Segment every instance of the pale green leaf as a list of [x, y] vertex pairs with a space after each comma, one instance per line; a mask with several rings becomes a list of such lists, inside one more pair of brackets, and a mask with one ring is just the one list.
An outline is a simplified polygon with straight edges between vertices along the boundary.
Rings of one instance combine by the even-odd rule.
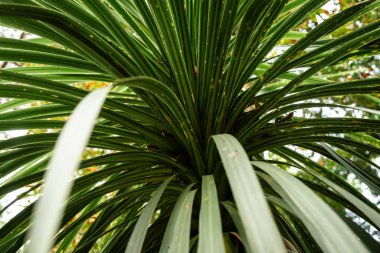
[[210, 176], [202, 176], [202, 197], [200, 213], [199, 224], [199, 228], [198, 253], [225, 253], [225, 249], [223, 240], [222, 227], [217, 192], [213, 176], [209, 175]]
[[278, 191], [282, 198], [291, 205], [291, 207], [297, 210], [298, 218], [302, 221], [323, 251], [326, 252], [364, 253], [369, 251], [359, 240], [355, 234], [351, 230], [330, 207], [317, 196], [314, 192], [293, 176], [285, 171], [270, 164], [263, 162], [253, 162], [253, 164], [268, 173], [281, 187], [282, 191]]
[[193, 202], [195, 196], [196, 190], [190, 191], [190, 190], [193, 185], [189, 185], [181, 194], [177, 201], [172, 214], [168, 223], [162, 243], [160, 249], [160, 253], [165, 253], [163, 252], [172, 253], [188, 253], [190, 244], [190, 232], [191, 218]]
[[42, 253], [49, 252], [52, 245], [54, 236], [59, 227], [64, 209], [64, 204], [72, 188], [72, 179], [74, 172], [78, 167], [84, 150], [90, 137], [97, 118], [110, 88], [102, 88], [91, 93], [82, 100], [75, 109], [62, 131], [54, 148], [54, 154], [48, 165], [48, 169], [45, 175], [45, 184], [41, 199], [39, 200], [35, 210], [35, 215], [32, 222], [33, 223], [27, 240], [31, 242], [27, 251], [31, 253], [38, 252]]
[[173, 176], [165, 180], [157, 189], [153, 194], [151, 198], [147, 203], [145, 207], [136, 224], [128, 243], [125, 253], [136, 253], [141, 252], [146, 234], [153, 216], [154, 212], [159, 200], [168, 184], [173, 178]]
[[[280, 235], [277, 229], [272, 215], [262, 189], [255, 173], [251, 165], [248, 157], [240, 143], [233, 136], [226, 134], [213, 136], [225, 169], [238, 209], [245, 231], [251, 252], [260, 252], [265, 253], [274, 252], [286, 252]], [[266, 236], [270, 234], [272, 236]]]

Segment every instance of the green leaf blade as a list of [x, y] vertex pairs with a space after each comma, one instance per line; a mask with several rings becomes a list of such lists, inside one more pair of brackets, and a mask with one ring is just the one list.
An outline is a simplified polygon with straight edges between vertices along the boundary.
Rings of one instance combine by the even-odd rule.
[[109, 91], [109, 87], [103, 89], [99, 89], [87, 96], [75, 109], [70, 120], [66, 124], [55, 146], [55, 152], [48, 166], [48, 171], [45, 176], [45, 186], [43, 195], [36, 208], [34, 222], [28, 238], [31, 242], [27, 252], [49, 252], [52, 244], [52, 240], [58, 228], [63, 211], [63, 204], [68, 196], [72, 186], [72, 178], [74, 170], [79, 167], [79, 165], [82, 153], [89, 139], [97, 117], [99, 114], [106, 97]]
[[172, 214], [168, 223], [162, 243], [160, 249], [160, 253], [185, 253], [189, 252], [190, 240], [190, 229], [191, 217], [193, 201], [195, 196], [196, 190], [190, 191], [190, 190], [193, 185], [189, 185], [181, 194], [177, 201]]
[[222, 227], [219, 206], [216, 187], [213, 176], [209, 175], [210, 176], [202, 176], [202, 199], [200, 213], [199, 226], [199, 230], [198, 253], [208, 252], [209, 253], [225, 253], [225, 249], [223, 240]]
[[295, 210], [301, 220], [308, 229], [324, 252], [344, 252], [351, 253], [358, 252], [368, 252], [365, 246], [361, 243], [357, 237], [350, 229], [334, 212], [329, 206], [325, 203], [310, 189], [294, 177], [283, 170], [265, 162], [253, 162], [253, 164], [263, 170], [273, 178], [281, 187], [282, 191], [277, 192], [290, 203]]
[[153, 194], [151, 198], [148, 202], [139, 218], [138, 222], [136, 224], [128, 243], [125, 253], [134, 253], [141, 252], [146, 234], [150, 224], [153, 214], [158, 202], [164, 191], [166, 187], [173, 178], [173, 176], [165, 180]]
[[227, 134], [213, 136], [213, 137], [222, 160], [238, 209], [239, 213], [241, 217], [251, 252], [258, 252], [262, 253], [275, 252], [286, 252], [280, 235], [275, 224], [267, 202], [265, 199], [263, 191], [246, 154], [240, 143], [232, 136]]

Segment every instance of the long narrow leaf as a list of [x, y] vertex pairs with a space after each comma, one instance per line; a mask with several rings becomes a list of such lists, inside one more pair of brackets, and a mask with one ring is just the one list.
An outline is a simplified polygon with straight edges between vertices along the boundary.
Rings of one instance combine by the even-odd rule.
[[202, 176], [202, 199], [200, 212], [199, 227], [199, 232], [198, 253], [204, 253], [202, 252], [213, 253], [225, 253], [225, 249], [223, 239], [222, 230], [222, 226], [219, 207], [217, 192], [213, 176], [209, 175], [210, 176]]
[[165, 180], [156, 191], [155, 191], [145, 207], [137, 223], [136, 224], [128, 243], [125, 253], [136, 253], [141, 252], [146, 234], [150, 224], [155, 209], [160, 198], [169, 182], [171, 181], [174, 176], [172, 176]]
[[89, 139], [97, 117], [101, 109], [110, 88], [103, 88], [95, 91], [87, 96], [75, 109], [70, 120], [66, 124], [56, 144], [54, 154], [48, 166], [48, 170], [45, 176], [45, 185], [43, 195], [38, 203], [36, 208], [34, 221], [28, 238], [31, 242], [27, 252], [49, 252], [52, 245], [54, 235], [57, 231], [64, 208], [63, 204], [69, 195], [72, 185], [73, 172], [79, 165], [82, 153]]
[[168, 223], [160, 250], [160, 253], [188, 253], [190, 244], [190, 229], [191, 217], [193, 201], [195, 196], [196, 190], [190, 191], [190, 190], [193, 185], [189, 185], [181, 194], [175, 206], [172, 214]]
[[[213, 136], [225, 169], [242, 221], [249, 246], [251, 252], [258, 252], [263, 253], [274, 252], [286, 252], [280, 235], [277, 229], [262, 189], [255, 173], [251, 165], [247, 155], [241, 145], [233, 136], [226, 134]], [[267, 236], [269, 234], [272, 236]]]
[[308, 229], [319, 245], [324, 252], [343, 252], [347, 253], [368, 252], [365, 246], [360, 242], [356, 236], [350, 229], [330, 207], [324, 202], [310, 189], [294, 177], [283, 170], [265, 162], [253, 162], [253, 164], [268, 173], [281, 187], [281, 191], [277, 191], [287, 202], [292, 204], [292, 207], [297, 209], [297, 213], [300, 219]]

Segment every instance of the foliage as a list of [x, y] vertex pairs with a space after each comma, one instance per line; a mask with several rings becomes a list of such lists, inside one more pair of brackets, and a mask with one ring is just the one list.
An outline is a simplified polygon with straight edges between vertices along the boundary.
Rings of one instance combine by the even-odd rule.
[[[379, 53], [380, 21], [376, 20], [351, 31], [337, 32], [342, 26], [378, 9], [380, 2], [371, 0], [353, 4], [328, 18], [307, 32], [298, 31], [303, 22], [317, 13], [326, 0], [233, 0], [142, 1], [138, 0], [2, 0], [0, 4], [0, 24], [38, 35], [38, 38], [21, 40], [0, 38], [0, 60], [38, 64], [0, 70], [0, 97], [10, 99], [0, 105], [0, 131], [20, 129], [40, 131], [0, 141], [0, 195], [5, 196], [17, 190], [22, 192], [1, 213], [37, 191], [41, 198], [27, 206], [0, 229], [0, 252], [21, 252], [30, 238], [29, 252], [45, 252], [47, 247], [59, 252], [329, 252], [377, 252], [379, 244], [350, 218], [344, 216], [347, 209], [376, 229], [380, 229], [379, 209], [341, 176], [337, 166], [352, 174], [375, 194], [380, 192], [378, 172], [380, 168], [371, 158], [380, 155], [379, 129], [380, 125], [376, 104], [350, 106], [331, 102], [330, 97], [365, 95], [374, 100], [380, 88], [380, 78], [343, 81], [325, 70], [353, 59], [358, 60]], [[312, 108], [336, 108], [366, 113], [370, 117], [313, 117], [294, 115], [298, 111]], [[99, 151], [79, 161], [89, 133], [88, 147]], [[309, 158], [307, 152], [319, 154], [323, 159], [318, 162]], [[94, 85], [110, 87], [88, 92]], [[63, 180], [63, 171], [74, 180]]]

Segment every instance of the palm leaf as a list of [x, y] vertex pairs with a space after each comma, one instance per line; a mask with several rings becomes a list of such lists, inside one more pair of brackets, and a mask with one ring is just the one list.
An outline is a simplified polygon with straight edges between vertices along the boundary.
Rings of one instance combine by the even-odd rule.
[[[38, 203], [36, 207], [34, 223], [30, 232], [30, 237], [31, 242], [28, 248], [28, 252], [45, 252], [49, 250], [53, 236], [56, 232], [59, 224], [59, 217], [63, 214], [62, 204], [69, 194], [71, 186], [70, 182], [73, 172], [79, 166], [81, 154], [90, 136], [92, 128], [99, 113], [109, 89], [98, 90], [81, 101], [77, 108], [73, 113], [71, 118], [63, 129], [60, 137], [57, 141], [54, 154], [48, 166], [48, 171], [45, 177], [44, 195]], [[87, 110], [91, 106], [91, 110]], [[77, 129], [81, 129], [80, 133]]]
[[[100, 117], [79, 123], [90, 126], [76, 141], [85, 138], [89, 144], [73, 145], [81, 151], [87, 145], [82, 158], [68, 159], [59, 164], [66, 168], [69, 161], [78, 163], [68, 174], [74, 177], [65, 187], [71, 192], [56, 205], [57, 215], [50, 223], [52, 227], [40, 249], [30, 249], [34, 252], [129, 252], [352, 252], [375, 252], [379, 221], [379, 208], [368, 195], [379, 195], [378, 157], [380, 153], [378, 95], [380, 78], [369, 67], [363, 74], [350, 65], [376, 66], [380, 23], [374, 16], [380, 5], [379, 1], [369, 0], [358, 3], [334, 2], [336, 13], [326, 11], [325, 0], [238, 0], [234, 1], [114, 0], [9, 0], [0, 2], [0, 25], [24, 31], [25, 39], [0, 37], [0, 59], [7, 68], [0, 70], [0, 129], [6, 138], [0, 140], [0, 252], [22, 252], [31, 235], [31, 245], [37, 245], [39, 234], [33, 229], [34, 206], [45, 201], [40, 191], [47, 189], [46, 195], [54, 194], [45, 178], [50, 174], [49, 164], [60, 151], [55, 143], [72, 141], [64, 136], [66, 121], [77, 117], [73, 109], [95, 89], [112, 85], [112, 91], [85, 108], [83, 113]], [[329, 110], [339, 111], [339, 115], [331, 116], [323, 113]], [[83, 130], [78, 127], [73, 132], [78, 135]], [[65, 203], [64, 212], [57, 207]], [[365, 222], [358, 226], [358, 217]], [[307, 27], [313, 21], [316, 27]]]

